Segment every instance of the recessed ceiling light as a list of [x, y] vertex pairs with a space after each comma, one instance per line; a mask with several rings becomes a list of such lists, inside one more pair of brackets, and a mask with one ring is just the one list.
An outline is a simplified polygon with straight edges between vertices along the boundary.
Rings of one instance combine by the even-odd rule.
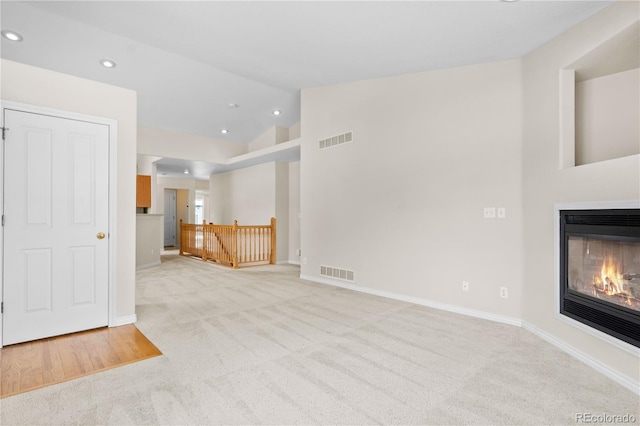
[[275, 110], [271, 113], [274, 115], [278, 116], [282, 113], [281, 110]]
[[229, 130], [228, 129], [222, 129], [219, 131], [223, 134], [225, 134], [229, 133]]
[[18, 42], [23, 40], [23, 37], [19, 34], [13, 31], [7, 30], [2, 30], [1, 32], [2, 36], [11, 41], [13, 41]]
[[228, 106], [229, 109], [234, 109], [239, 108], [239, 105], [235, 103], [229, 103]]
[[185, 174], [189, 174], [189, 172], [188, 168], [185, 168], [184, 173]]
[[116, 67], [116, 63], [112, 60], [107, 59], [103, 59], [99, 61], [101, 65], [107, 68], [112, 68]]

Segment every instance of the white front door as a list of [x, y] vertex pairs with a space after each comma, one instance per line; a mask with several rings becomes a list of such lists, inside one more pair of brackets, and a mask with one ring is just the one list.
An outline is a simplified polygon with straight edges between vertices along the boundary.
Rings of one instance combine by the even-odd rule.
[[108, 233], [109, 189], [109, 127], [105, 125], [20, 111], [4, 109], [4, 125], [6, 129], [4, 168], [4, 306], [2, 343], [6, 345], [84, 330], [108, 325], [109, 313], [108, 269], [109, 237]]
[[176, 246], [176, 190], [164, 190], [164, 246], [169, 247]]

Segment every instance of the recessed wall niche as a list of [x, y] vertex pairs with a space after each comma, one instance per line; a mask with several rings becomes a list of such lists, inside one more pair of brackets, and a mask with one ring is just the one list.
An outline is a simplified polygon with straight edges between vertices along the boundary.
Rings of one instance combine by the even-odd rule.
[[560, 168], [566, 168], [640, 154], [640, 22], [637, 21], [593, 50], [560, 71], [560, 97], [561, 101], [560, 118], [561, 131], [560, 140], [561, 145]]

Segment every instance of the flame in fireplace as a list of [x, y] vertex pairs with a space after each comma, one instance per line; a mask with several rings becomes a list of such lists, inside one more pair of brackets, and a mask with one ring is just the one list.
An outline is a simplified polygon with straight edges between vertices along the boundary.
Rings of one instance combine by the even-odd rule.
[[601, 272], [601, 282], [604, 287], [603, 290], [607, 295], [612, 295], [624, 293], [623, 282], [623, 275], [618, 264], [611, 255], [604, 260]]

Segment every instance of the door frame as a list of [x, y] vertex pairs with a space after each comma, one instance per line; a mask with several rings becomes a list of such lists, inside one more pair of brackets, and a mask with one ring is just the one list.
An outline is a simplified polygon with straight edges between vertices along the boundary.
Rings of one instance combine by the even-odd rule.
[[[116, 222], [117, 214], [117, 120], [50, 108], [10, 101], [0, 100], [0, 127], [5, 127], [4, 118], [4, 110], [12, 110], [98, 124], [108, 126], [109, 161], [108, 174], [109, 172], [108, 182], [109, 186], [108, 195], [108, 264], [108, 327], [117, 326], [116, 309], [116, 286], [117, 268], [116, 264], [117, 230]], [[3, 302], [4, 288], [4, 226], [0, 226], [0, 302]], [[4, 141], [0, 139], [1, 146], [0, 151], [0, 212], [4, 215], [4, 154]], [[0, 315], [0, 348], [2, 348], [3, 336], [3, 326], [2, 315]], [[7, 131], [11, 131], [10, 127]]]

